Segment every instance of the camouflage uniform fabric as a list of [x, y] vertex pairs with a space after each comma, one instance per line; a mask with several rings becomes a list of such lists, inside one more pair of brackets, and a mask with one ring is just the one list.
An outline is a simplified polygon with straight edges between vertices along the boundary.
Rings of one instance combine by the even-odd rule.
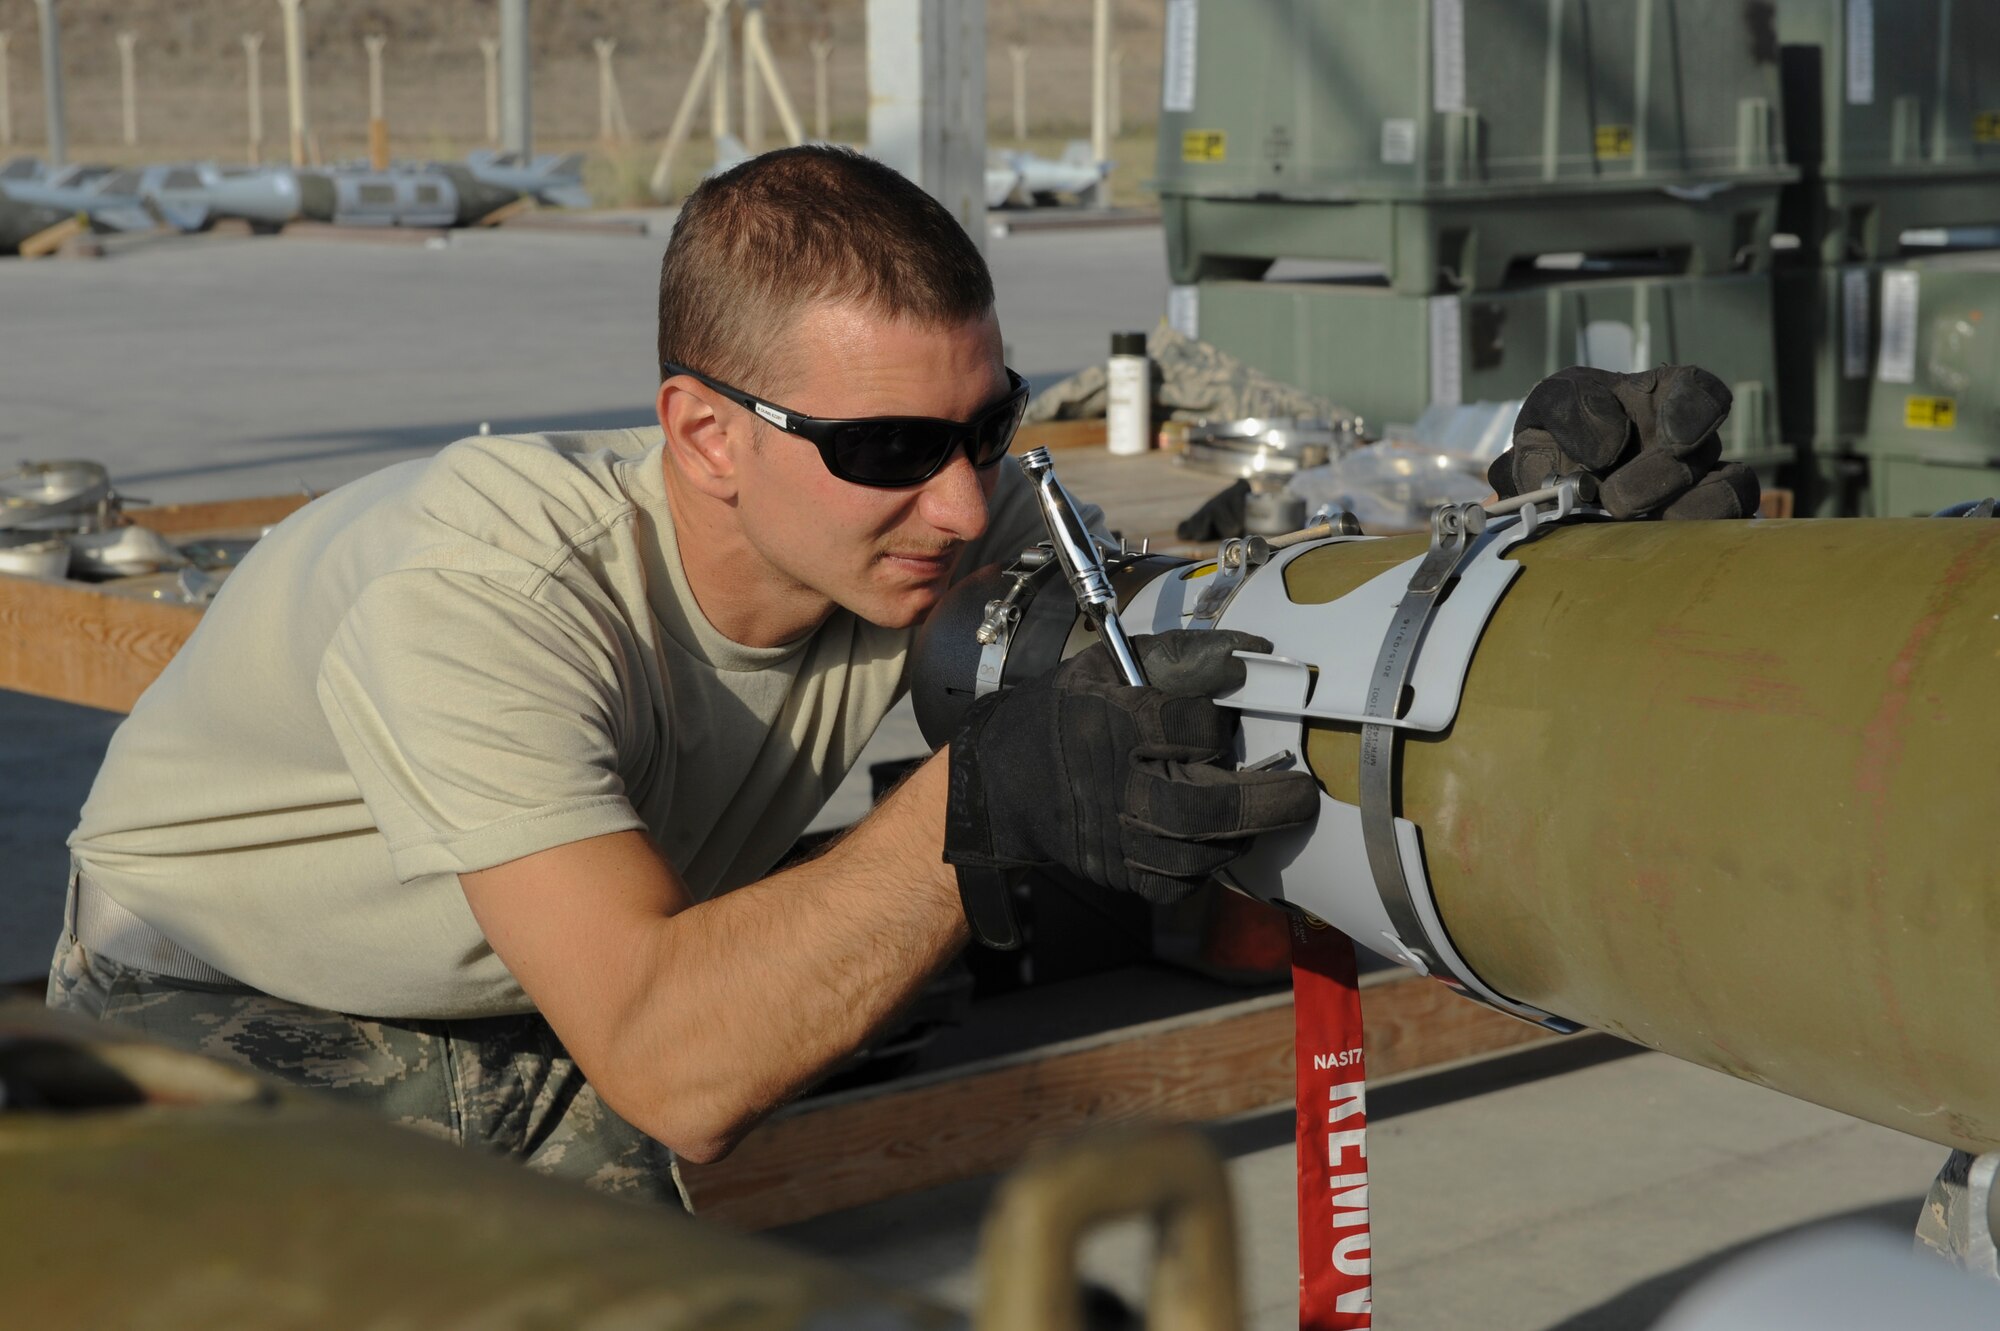
[[137, 1029], [152, 1038], [345, 1100], [449, 1142], [496, 1151], [549, 1175], [576, 1180], [600, 1192], [639, 1201], [682, 1204], [670, 1151], [628, 1124], [602, 1102], [540, 1014], [453, 1020], [374, 1020], [309, 1008], [246, 988], [194, 984], [155, 975], [91, 953], [66, 929], [51, 964], [47, 1006]]
[[[1330, 401], [1279, 382], [1218, 349], [1183, 335], [1163, 322], [1148, 336], [1148, 353], [1153, 363], [1156, 403], [1178, 419], [1232, 420], [1247, 417], [1287, 417], [1344, 421], [1353, 416]], [[1107, 409], [1106, 369], [1099, 363], [1045, 389], [1028, 405], [1025, 420], [1031, 422], [1104, 417]]]
[[1919, 1254], [1933, 1256], [1967, 1272], [1990, 1279], [2000, 1278], [1992, 1243], [1974, 1238], [1978, 1218], [1972, 1214], [1969, 1179], [1976, 1158], [1961, 1150], [1954, 1150], [1930, 1187], [1916, 1228], [1916, 1249]]

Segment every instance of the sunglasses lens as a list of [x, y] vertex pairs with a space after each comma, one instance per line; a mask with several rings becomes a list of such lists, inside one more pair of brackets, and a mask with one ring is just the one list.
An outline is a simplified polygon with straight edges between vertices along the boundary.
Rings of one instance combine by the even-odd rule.
[[972, 465], [984, 469], [998, 462], [1007, 452], [1022, 420], [1027, 400], [1025, 385], [1009, 370], [1015, 392], [966, 425], [922, 418], [857, 420], [834, 426], [828, 451], [830, 464], [837, 477], [861, 484], [891, 487], [918, 484], [935, 474], [962, 443]]
[[978, 434], [973, 446], [976, 453], [972, 460], [977, 467], [984, 468], [997, 462], [1008, 450], [1019, 427], [1026, 405], [1025, 394], [1010, 399], [977, 425]]
[[866, 484], [887, 485], [909, 484], [924, 478], [934, 471], [942, 452], [951, 443], [948, 431], [934, 423], [884, 421], [859, 423], [842, 428], [833, 437], [833, 456], [840, 472], [850, 479]]

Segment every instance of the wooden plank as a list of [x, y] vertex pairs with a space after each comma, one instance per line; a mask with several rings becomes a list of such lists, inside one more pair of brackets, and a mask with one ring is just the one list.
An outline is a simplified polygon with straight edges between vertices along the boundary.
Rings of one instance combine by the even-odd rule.
[[65, 244], [75, 238], [87, 233], [87, 222], [80, 216], [70, 216], [22, 240], [17, 247], [19, 257], [26, 259], [46, 257], [57, 252]]
[[[1010, 1167], [1037, 1144], [1113, 1123], [1205, 1121], [1288, 1105], [1293, 1098], [1292, 1005], [1287, 994], [1260, 998], [949, 1071], [799, 1103], [751, 1133], [726, 1160], [707, 1166], [681, 1165], [682, 1181], [696, 1214], [746, 1229], [767, 1228]], [[1365, 976], [1363, 998], [1368, 1069], [1375, 1081], [1559, 1037], [1458, 997], [1438, 983], [1398, 971]]]
[[539, 206], [533, 195], [523, 195], [497, 208], [478, 219], [474, 225], [487, 228], [497, 227], [519, 219], [532, 212]]
[[1046, 421], [1023, 425], [1016, 434], [1013, 451], [1018, 453], [1040, 448], [1055, 450], [1091, 447], [1104, 449], [1107, 443], [1106, 421], [1101, 418]]
[[197, 503], [168, 505], [130, 510], [127, 515], [134, 523], [168, 536], [262, 528], [280, 521], [309, 502], [305, 495], [297, 494]]
[[198, 607], [109, 596], [87, 585], [0, 575], [0, 687], [114, 711], [127, 711], [174, 655], [200, 620]]
[[1232, 482], [1228, 479], [1177, 465], [1174, 454], [1159, 449], [1133, 456], [1116, 456], [1101, 448], [1076, 450], [1056, 458], [1057, 471], [1066, 486], [1079, 500], [1098, 504], [1105, 510], [1110, 526], [1134, 542], [1149, 537], [1156, 546], [1172, 541], [1175, 526], [1203, 503]]

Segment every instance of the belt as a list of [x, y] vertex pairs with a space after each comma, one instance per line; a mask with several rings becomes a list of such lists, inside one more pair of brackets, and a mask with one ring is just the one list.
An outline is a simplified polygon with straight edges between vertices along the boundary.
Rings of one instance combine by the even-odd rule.
[[70, 929], [87, 951], [120, 964], [169, 979], [201, 984], [244, 987], [238, 980], [212, 967], [138, 917], [83, 878], [79, 867], [72, 866], [70, 889]]

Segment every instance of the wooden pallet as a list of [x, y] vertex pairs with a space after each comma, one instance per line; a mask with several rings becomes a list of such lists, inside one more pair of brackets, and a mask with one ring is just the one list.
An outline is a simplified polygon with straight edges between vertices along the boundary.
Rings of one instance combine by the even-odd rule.
[[[0, 687], [113, 711], [127, 711], [178, 650], [200, 620], [201, 608], [171, 601], [138, 599], [97, 584], [0, 575]], [[137, 510], [134, 521], [170, 537], [257, 529], [283, 518], [307, 502], [303, 495], [206, 503]]]
[[[801, 1102], [756, 1128], [727, 1159], [708, 1166], [680, 1165], [681, 1179], [696, 1214], [746, 1229], [769, 1228], [1012, 1167], [1030, 1149], [1095, 1127], [1146, 1122], [1204, 1122], [1287, 1107], [1294, 1099], [1291, 996], [1277, 993], [935, 1073]], [[1457, 997], [1441, 984], [1400, 971], [1379, 971], [1362, 977], [1366, 1056], [1371, 1085], [1562, 1037]]]

